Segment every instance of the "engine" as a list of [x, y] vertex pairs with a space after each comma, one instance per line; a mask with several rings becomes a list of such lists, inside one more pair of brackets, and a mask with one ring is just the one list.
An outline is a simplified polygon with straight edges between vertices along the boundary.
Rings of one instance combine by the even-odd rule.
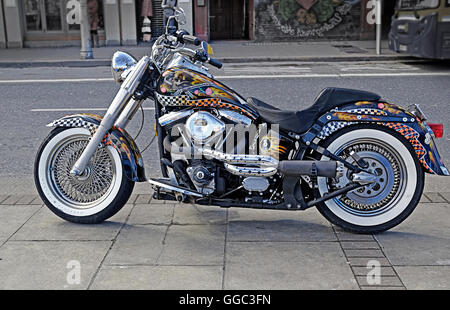
[[[172, 160], [183, 161], [186, 173], [190, 181], [190, 186], [194, 186], [197, 191], [205, 195], [216, 194], [224, 194], [227, 188], [236, 188], [240, 186], [248, 193], [252, 193], [259, 196], [269, 188], [273, 182], [263, 176], [259, 175], [258, 159], [251, 159], [249, 169], [254, 169], [255, 173], [242, 173], [244, 168], [234, 164], [221, 165], [210, 159], [215, 158], [224, 161], [223, 154], [243, 154], [249, 147], [250, 137], [243, 137], [235, 139], [235, 133], [239, 134], [239, 128], [235, 125], [242, 125], [247, 128], [251, 123], [250, 119], [236, 112], [227, 110], [197, 111], [190, 110], [172, 111], [159, 118], [160, 123], [172, 137], [182, 135], [172, 143], [178, 146], [183, 145], [182, 149], [187, 150], [194, 146], [196, 150], [200, 148], [216, 150], [208, 154], [202, 154], [207, 157], [199, 156], [192, 157], [177, 153], [171, 152]], [[259, 148], [270, 156], [269, 151], [265, 150], [264, 145]], [[236, 157], [237, 162], [242, 160], [240, 155], [230, 155]], [[276, 172], [276, 168], [268, 168], [272, 170]]]

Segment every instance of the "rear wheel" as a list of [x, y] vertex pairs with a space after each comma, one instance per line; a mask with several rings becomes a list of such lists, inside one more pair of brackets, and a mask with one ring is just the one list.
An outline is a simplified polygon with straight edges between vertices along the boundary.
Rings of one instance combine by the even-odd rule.
[[119, 154], [112, 146], [99, 147], [90, 160], [84, 173], [80, 176], [71, 176], [70, 170], [89, 142], [90, 134], [88, 130], [83, 128], [56, 128], [49, 134], [40, 147], [36, 156], [34, 171], [35, 183], [40, 196], [51, 211], [60, 217], [70, 222], [91, 224], [101, 222], [112, 216], [122, 208], [132, 193], [134, 183], [126, 177]]
[[[417, 205], [422, 194], [424, 183], [424, 172], [411, 145], [400, 134], [385, 127], [366, 125], [357, 125], [341, 130], [327, 139], [324, 144], [329, 151], [352, 163], [356, 164], [350, 153], [354, 152], [370, 166], [366, 169], [376, 176], [376, 181], [365, 186], [324, 202], [318, 206], [319, 211], [330, 221], [348, 231], [360, 233], [375, 233], [387, 230], [399, 224], [409, 216]], [[318, 187], [321, 195], [346, 186], [351, 180], [351, 172], [345, 168], [344, 175], [338, 180], [323, 178], [318, 178]], [[329, 160], [324, 156], [321, 160]]]

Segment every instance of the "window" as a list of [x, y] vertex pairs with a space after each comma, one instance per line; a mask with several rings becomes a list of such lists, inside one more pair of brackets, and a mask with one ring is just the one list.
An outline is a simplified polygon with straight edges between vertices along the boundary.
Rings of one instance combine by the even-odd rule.
[[[439, 5], [440, 0], [400, 0], [399, 3], [399, 8], [402, 9], [430, 9], [437, 8]], [[446, 3], [450, 2], [450, 0], [444, 0], [448, 2]]]
[[[68, 32], [72, 31], [76, 32], [80, 32], [80, 25], [71, 21], [68, 15], [72, 14], [74, 9], [73, 4], [68, 2], [73, 2], [73, 0], [24, 0], [23, 10], [25, 17], [25, 28], [27, 32]], [[91, 30], [103, 29], [103, 0], [88, 0], [88, 11]]]

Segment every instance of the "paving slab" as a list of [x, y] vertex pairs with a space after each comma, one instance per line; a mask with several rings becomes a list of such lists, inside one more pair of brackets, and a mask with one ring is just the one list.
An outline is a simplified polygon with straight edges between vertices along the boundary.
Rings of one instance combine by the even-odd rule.
[[436, 290], [440, 289], [445, 290], [450, 290], [450, 266], [397, 266], [399, 267], [394, 267], [397, 272], [405, 285], [407, 289], [418, 290]]
[[9, 195], [7, 198], [2, 201], [2, 205], [13, 205], [18, 201], [19, 201], [22, 196], [20, 195]]
[[162, 251], [164, 238], [167, 230], [167, 226], [159, 225], [125, 225], [119, 234], [107, 256], [104, 263], [106, 265], [126, 265], [149, 264], [155, 264]]
[[[370, 265], [369, 269], [368, 267], [352, 267], [352, 269], [355, 275], [358, 276], [367, 276], [368, 274], [373, 268]], [[395, 269], [394, 271], [393, 267], [380, 267], [380, 270], [381, 276], [396, 276]]]
[[425, 192], [421, 197], [419, 203], [428, 203], [432, 202], [425, 194]]
[[370, 262], [374, 260], [378, 261], [379, 262], [381, 267], [390, 267], [391, 265], [387, 258], [379, 257], [349, 257], [347, 260], [349, 265], [353, 267], [362, 267], [367, 268], [367, 266], [371, 266]]
[[227, 246], [225, 273], [225, 289], [315, 289], [359, 289], [338, 242], [229, 242]]
[[342, 242], [347, 241], [353, 242], [354, 241], [364, 241], [362, 242], [371, 241], [375, 241], [373, 235], [362, 234], [358, 234], [352, 233], [345, 231], [341, 228], [333, 225], [333, 228], [336, 234], [338, 239]]
[[164, 243], [164, 247], [161, 255], [158, 260], [158, 264], [163, 265], [223, 265], [226, 225], [173, 225], [169, 227]]
[[391, 290], [406, 290], [406, 288], [402, 286], [361, 286], [360, 289], [363, 290], [384, 290], [382, 291]]
[[431, 202], [438, 203], [444, 203], [448, 202], [444, 199], [445, 198], [438, 193], [434, 192], [433, 192], [429, 192], [424, 194]]
[[4, 194], [0, 194], [0, 204], [7, 199], [9, 195]]
[[[9, 241], [0, 248], [0, 272], [1, 276], [0, 289], [86, 289], [90, 281], [111, 244], [111, 241], [75, 242], [39, 242]], [[79, 261], [80, 279], [79, 285], [75, 282], [68, 282], [67, 279], [71, 272], [76, 272], [77, 265]]]
[[131, 210], [132, 205], [125, 205], [124, 208], [111, 218], [103, 223], [97, 224], [77, 224], [65, 221], [52, 213], [48, 208], [44, 207], [39, 210], [13, 237], [14, 240], [113, 240], [122, 226]]
[[393, 265], [404, 265], [408, 266], [415, 265], [450, 265], [450, 209], [446, 204], [428, 203], [419, 205], [406, 221], [389, 231], [376, 235], [378, 241], [387, 257]]
[[172, 221], [174, 210], [174, 204], [150, 203], [152, 204], [136, 204], [131, 213], [127, 223], [131, 225], [154, 224], [162, 224], [169, 225]]
[[32, 205], [43, 205], [44, 203], [42, 199], [40, 198], [42, 197], [36, 196], [36, 198], [29, 203]]
[[241, 209], [230, 209], [228, 219], [229, 223], [228, 240], [233, 241], [337, 241], [336, 237], [330, 225], [317, 211], [313, 209], [300, 212], [296, 212], [269, 210]]
[[14, 204], [19, 205], [26, 205], [31, 204], [31, 202], [35, 200], [38, 197], [35, 195], [22, 195], [19, 200]]
[[345, 253], [348, 258], [354, 257], [371, 258], [379, 258], [384, 257], [384, 255], [381, 250], [377, 249], [347, 249], [346, 248]]
[[150, 203], [151, 199], [152, 199], [152, 195], [148, 194], [139, 194], [134, 202], [134, 203], [139, 204], [146, 204]]
[[226, 215], [228, 209], [221, 208], [217, 206], [207, 206], [191, 204], [176, 204], [175, 209], [173, 223], [176, 224], [180, 224], [184, 225], [189, 224], [225, 224], [227, 220]]
[[389, 287], [396, 286], [401, 287], [404, 285], [403, 284], [397, 276], [381, 276], [380, 279], [380, 283], [374, 284], [369, 283], [369, 282], [366, 275], [362, 276], [356, 276], [357, 281], [360, 286], [381, 286], [381, 287], [385, 286]]
[[7, 239], [23, 225], [32, 215], [38, 211], [41, 206], [37, 206], [11, 205], [0, 205], [0, 239], [2, 238]]
[[450, 192], [441, 192], [440, 194], [444, 197], [447, 202], [450, 203]]
[[134, 289], [141, 290], [145, 289], [154, 290], [216, 290], [221, 289], [223, 269], [223, 266], [116, 266], [112, 267], [109, 266], [101, 268], [94, 281], [91, 289], [120, 290], [129, 290]]
[[375, 249], [379, 249], [379, 246], [377, 242], [373, 241], [344, 241], [340, 243], [342, 244], [341, 245], [344, 250], [358, 249], [359, 250], [366, 249], [371, 250]]

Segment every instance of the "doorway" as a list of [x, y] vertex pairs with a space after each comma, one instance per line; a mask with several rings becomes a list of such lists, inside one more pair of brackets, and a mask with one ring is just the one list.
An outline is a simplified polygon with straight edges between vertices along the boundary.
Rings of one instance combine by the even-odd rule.
[[248, 25], [249, 15], [249, 0], [209, 0], [210, 40], [241, 40], [249, 38], [249, 29]]
[[383, 6], [382, 11], [383, 9], [382, 16], [382, 37], [383, 39], [387, 39], [391, 27], [391, 23], [392, 17], [395, 13], [396, 1], [383, 1]]

